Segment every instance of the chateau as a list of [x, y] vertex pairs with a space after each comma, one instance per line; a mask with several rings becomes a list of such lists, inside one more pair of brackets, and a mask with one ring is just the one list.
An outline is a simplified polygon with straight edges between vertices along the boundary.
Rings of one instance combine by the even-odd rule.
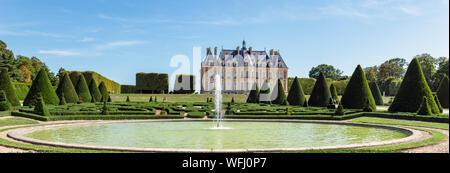
[[257, 83], [260, 89], [263, 86], [264, 82], [268, 82], [269, 86], [273, 89], [277, 83], [277, 79], [281, 79], [285, 92], [287, 92], [288, 76], [288, 68], [281, 56], [279, 51], [270, 50], [268, 55], [267, 50], [262, 51], [254, 50], [251, 46], [247, 48], [245, 40], [244, 40], [241, 47], [239, 46], [233, 50], [222, 49], [219, 54], [216, 46], [212, 52], [211, 48], [207, 48], [205, 58], [201, 64], [201, 93], [214, 93], [216, 76], [220, 76], [221, 82], [221, 86], [223, 93], [236, 94], [245, 94], [249, 93], [255, 83]]

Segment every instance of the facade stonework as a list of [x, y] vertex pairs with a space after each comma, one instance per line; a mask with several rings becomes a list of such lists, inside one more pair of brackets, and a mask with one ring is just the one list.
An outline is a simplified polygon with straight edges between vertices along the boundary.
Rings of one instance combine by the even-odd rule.
[[272, 49], [268, 53], [265, 51], [259, 51], [255, 50], [251, 47], [247, 48], [245, 40], [243, 41], [242, 48], [238, 46], [235, 50], [228, 50], [222, 49], [219, 54], [216, 46], [213, 51], [211, 48], [207, 48], [205, 58], [201, 64], [201, 93], [207, 94], [211, 94], [215, 92], [215, 80], [217, 79], [221, 80], [221, 86], [223, 93], [236, 94], [248, 94], [256, 82], [260, 89], [264, 82], [268, 82], [273, 91], [278, 79], [281, 79], [285, 92], [287, 92], [288, 76], [288, 68], [280, 54], [280, 52]]

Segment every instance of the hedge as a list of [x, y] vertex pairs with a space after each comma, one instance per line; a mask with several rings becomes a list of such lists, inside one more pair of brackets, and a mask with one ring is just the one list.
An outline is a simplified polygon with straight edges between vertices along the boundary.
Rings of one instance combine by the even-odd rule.
[[148, 73], [137, 73], [136, 76], [136, 89], [141, 90], [143, 94], [144, 93], [168, 93], [169, 83], [169, 81], [168, 74]]
[[44, 100], [45, 104], [55, 105], [59, 104], [59, 99], [56, 93], [54, 88], [51, 84], [47, 74], [46, 70], [40, 70], [35, 79], [33, 80], [32, 85], [23, 103], [24, 106], [31, 106], [36, 105], [37, 101], [38, 94], [40, 93]]
[[204, 113], [206, 112], [189, 112], [187, 117], [190, 118], [204, 118], [206, 114]]
[[136, 86], [134, 85], [121, 85], [121, 92], [122, 94], [133, 93], [139, 93], [140, 91], [136, 89]]
[[0, 74], [0, 90], [2, 90], [4, 91], [6, 96], [6, 100], [13, 106], [20, 106], [20, 102], [16, 94], [16, 92], [11, 82], [10, 75], [9, 77], [8, 71], [6, 68], [2, 68]]
[[174, 94], [193, 94], [195, 91], [195, 76], [193, 75], [189, 75], [177, 74], [174, 83]]
[[280, 79], [278, 79], [277, 84], [275, 87], [277, 87], [277, 91], [276, 92], [272, 92], [272, 98], [274, 98], [276, 99], [272, 101], [272, 103], [280, 105], [289, 105], [287, 99], [284, 89], [284, 88]]
[[107, 91], [111, 93], [120, 94], [121, 92], [121, 86], [120, 84], [105, 77], [95, 72], [91, 71], [80, 72], [78, 71], [70, 71], [70, 77], [75, 87], [78, 82], [79, 78], [81, 74], [84, 75], [85, 79], [87, 84], [91, 84], [90, 83], [93, 78], [97, 84], [104, 82], [106, 87]]
[[31, 85], [31, 83], [19, 83], [13, 82], [12, 84], [15, 89], [16, 94], [19, 100], [23, 100], [25, 99], [27, 94], [30, 89]]
[[[347, 86], [344, 94], [341, 99], [342, 106], [346, 109], [362, 109], [366, 107], [364, 106], [369, 106], [372, 110], [376, 110], [376, 104], [369, 86], [365, 75], [363, 70], [359, 64], [353, 73], [349, 82]], [[370, 105], [365, 105], [368, 103]]]
[[70, 79], [69, 74], [65, 73], [63, 77], [61, 79], [56, 90], [56, 92], [59, 98], [61, 98], [64, 93], [65, 102], [68, 103], [77, 103], [79, 100], [79, 98], [74, 86]]
[[98, 88], [99, 88], [100, 94], [101, 92], [102, 98], [99, 100], [96, 101], [102, 102], [106, 102], [109, 98], [110, 97], [105, 84], [104, 82], [101, 82]]
[[299, 81], [297, 77], [296, 76], [289, 90], [288, 96], [287, 99], [290, 105], [303, 106], [303, 105], [305, 102], [306, 98], [304, 94], [302, 86]]
[[80, 76], [79, 80], [75, 88], [76, 88], [76, 92], [78, 95], [80, 100], [84, 102], [91, 102], [92, 98], [91, 94], [86, 81], [84, 77], [85, 76]]
[[310, 106], [321, 107], [326, 107], [328, 104], [329, 100], [331, 97], [331, 93], [328, 86], [327, 82], [323, 73], [321, 73], [315, 85], [312, 93], [308, 101], [308, 105]]
[[449, 80], [448, 76], [444, 74], [444, 75], [443, 79], [442, 79], [437, 92], [437, 96], [441, 105], [445, 108], [449, 108]]
[[370, 88], [375, 101], [376, 105], [384, 105], [383, 96], [382, 98], [381, 92], [376, 82], [371, 82], [369, 85]]
[[260, 91], [257, 83], [254, 83], [249, 94], [247, 98], [246, 103], [259, 103], [259, 101]]
[[94, 81], [96, 80], [91, 80], [91, 82], [89, 84], [89, 89], [91, 96], [94, 100], [96, 102], [100, 102], [102, 98], [102, 95], [96, 82]]
[[427, 102], [433, 114], [439, 114], [440, 112], [434, 100], [431, 90], [428, 85], [421, 67], [419, 62], [417, 58], [414, 58], [409, 65], [400, 88], [393, 102], [389, 108], [389, 112], [417, 112], [421, 105], [424, 97], [426, 97]]

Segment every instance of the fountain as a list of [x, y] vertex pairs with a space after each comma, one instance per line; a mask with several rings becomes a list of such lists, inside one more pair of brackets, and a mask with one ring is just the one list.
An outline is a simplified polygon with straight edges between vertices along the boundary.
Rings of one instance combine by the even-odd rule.
[[210, 129], [228, 129], [230, 128], [223, 127], [222, 120], [223, 120], [222, 105], [222, 92], [221, 79], [219, 75], [216, 75], [215, 78], [215, 114], [214, 127]]

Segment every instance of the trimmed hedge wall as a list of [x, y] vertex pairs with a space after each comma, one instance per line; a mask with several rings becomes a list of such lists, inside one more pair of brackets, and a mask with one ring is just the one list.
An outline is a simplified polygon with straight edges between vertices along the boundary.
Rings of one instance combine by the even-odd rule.
[[137, 73], [136, 76], [136, 89], [141, 90], [143, 94], [144, 93], [168, 93], [169, 87], [169, 81], [168, 74], [148, 73]]
[[27, 94], [30, 89], [31, 85], [31, 83], [17, 83], [13, 82], [12, 84], [15, 89], [16, 94], [19, 100], [23, 100], [25, 99]]
[[93, 78], [95, 80], [97, 84], [100, 84], [102, 82], [104, 82], [107, 89], [110, 93], [120, 94], [121, 92], [121, 88], [120, 84], [105, 77], [95, 72], [91, 71], [79, 72], [81, 71], [70, 71], [70, 77], [72, 82], [75, 87], [78, 82], [79, 78], [79, 75], [83, 74], [85, 78], [87, 84], [91, 84], [90, 83]]
[[[298, 78], [299, 81], [301, 85], [305, 95], [311, 95], [316, 79], [312, 78]], [[332, 83], [335, 87], [338, 95], [343, 95], [347, 84], [349, 80], [333, 81], [331, 79], [327, 78], [327, 83], [331, 85]], [[292, 82], [293, 84], [294, 77], [289, 77], [288, 80], [288, 88], [291, 88]]]
[[180, 74], [176, 75], [176, 78], [174, 82], [174, 94], [193, 94], [195, 91], [195, 76], [193, 75], [187, 75]]
[[135, 85], [121, 85], [121, 93], [125, 94], [130, 93], [139, 93], [139, 90], [137, 90]]

